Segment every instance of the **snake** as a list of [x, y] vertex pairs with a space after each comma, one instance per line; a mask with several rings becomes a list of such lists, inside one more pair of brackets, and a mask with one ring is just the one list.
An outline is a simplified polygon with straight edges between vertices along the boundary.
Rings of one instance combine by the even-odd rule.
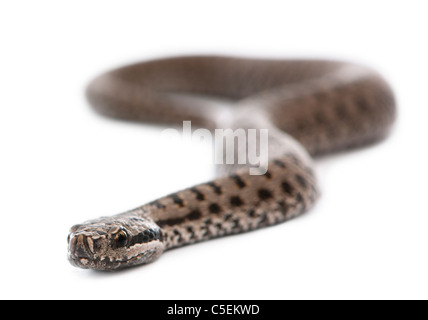
[[[114, 215], [89, 220], [71, 227], [68, 237], [68, 258], [73, 266], [88, 269], [111, 271], [154, 262], [164, 251], [220, 237], [237, 234], [278, 224], [298, 216], [312, 208], [320, 196], [320, 192], [314, 168], [315, 159], [325, 155], [362, 147], [380, 141], [388, 136], [397, 114], [394, 94], [390, 86], [378, 72], [367, 66], [345, 61], [322, 59], [271, 59], [214, 55], [202, 55], [159, 58], [122, 66], [95, 77], [86, 88], [86, 96], [95, 111], [105, 116], [122, 120], [176, 127], [186, 121], [191, 121], [193, 127], [212, 131], [228, 128], [232, 136], [239, 129], [267, 130], [267, 161], [258, 174], [251, 173], [254, 163], [233, 163], [217, 164], [218, 169], [213, 179], [154, 200], [137, 208]], [[201, 103], [197, 98], [224, 99], [231, 103], [213, 105]], [[234, 148], [235, 156], [246, 152], [245, 148]], [[171, 166], [175, 164], [171, 154]], [[169, 177], [161, 177], [165, 183]]]

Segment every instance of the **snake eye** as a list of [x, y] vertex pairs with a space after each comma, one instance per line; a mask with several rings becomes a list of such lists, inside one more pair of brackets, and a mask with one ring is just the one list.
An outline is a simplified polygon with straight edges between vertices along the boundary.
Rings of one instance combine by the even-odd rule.
[[127, 234], [124, 229], [121, 229], [115, 236], [114, 241], [115, 239], [115, 243], [117, 249], [118, 248], [126, 246], [127, 242]]

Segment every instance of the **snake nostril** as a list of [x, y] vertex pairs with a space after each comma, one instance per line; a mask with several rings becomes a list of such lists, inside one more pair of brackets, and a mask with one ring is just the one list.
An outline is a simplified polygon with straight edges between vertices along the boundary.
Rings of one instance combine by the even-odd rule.
[[91, 239], [92, 241], [92, 249], [91, 249], [94, 254], [101, 254], [105, 252], [105, 248], [104, 241], [105, 241], [103, 237], [95, 239]]

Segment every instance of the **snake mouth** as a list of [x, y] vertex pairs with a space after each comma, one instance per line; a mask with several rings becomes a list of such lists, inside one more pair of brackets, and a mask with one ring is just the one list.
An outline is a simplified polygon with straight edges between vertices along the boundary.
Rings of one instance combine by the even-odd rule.
[[90, 269], [100, 271], [114, 271], [119, 270], [133, 266], [138, 265], [146, 264], [155, 260], [160, 254], [155, 250], [148, 250], [128, 259], [123, 259], [123, 260], [107, 258], [107, 257], [102, 259], [98, 257], [92, 260], [84, 258], [76, 259], [70, 258], [71, 265], [85, 269]]

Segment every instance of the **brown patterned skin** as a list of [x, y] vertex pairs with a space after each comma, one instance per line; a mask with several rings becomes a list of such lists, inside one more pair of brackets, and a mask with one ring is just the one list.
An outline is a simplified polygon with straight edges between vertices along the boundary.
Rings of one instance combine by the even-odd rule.
[[[74, 266], [102, 270], [115, 270], [153, 261], [165, 250], [213, 238], [252, 230], [286, 221], [310, 209], [318, 197], [318, 190], [311, 163], [314, 156], [361, 146], [380, 140], [386, 136], [395, 117], [395, 103], [391, 89], [377, 73], [365, 67], [334, 61], [296, 60], [263, 60], [204, 56], [171, 58], [145, 62], [121, 68], [100, 76], [89, 85], [87, 92], [89, 100], [97, 111], [111, 117], [135, 121], [175, 125], [189, 119], [193, 125], [210, 129], [220, 128], [269, 129], [269, 160], [267, 173], [260, 175], [250, 175], [246, 165], [225, 165], [220, 168], [218, 179], [167, 196], [135, 209], [115, 216], [96, 219], [72, 227], [69, 237], [69, 259]], [[234, 104], [225, 118], [223, 107], [207, 107], [183, 98], [182, 94], [212, 96], [233, 100]]]

